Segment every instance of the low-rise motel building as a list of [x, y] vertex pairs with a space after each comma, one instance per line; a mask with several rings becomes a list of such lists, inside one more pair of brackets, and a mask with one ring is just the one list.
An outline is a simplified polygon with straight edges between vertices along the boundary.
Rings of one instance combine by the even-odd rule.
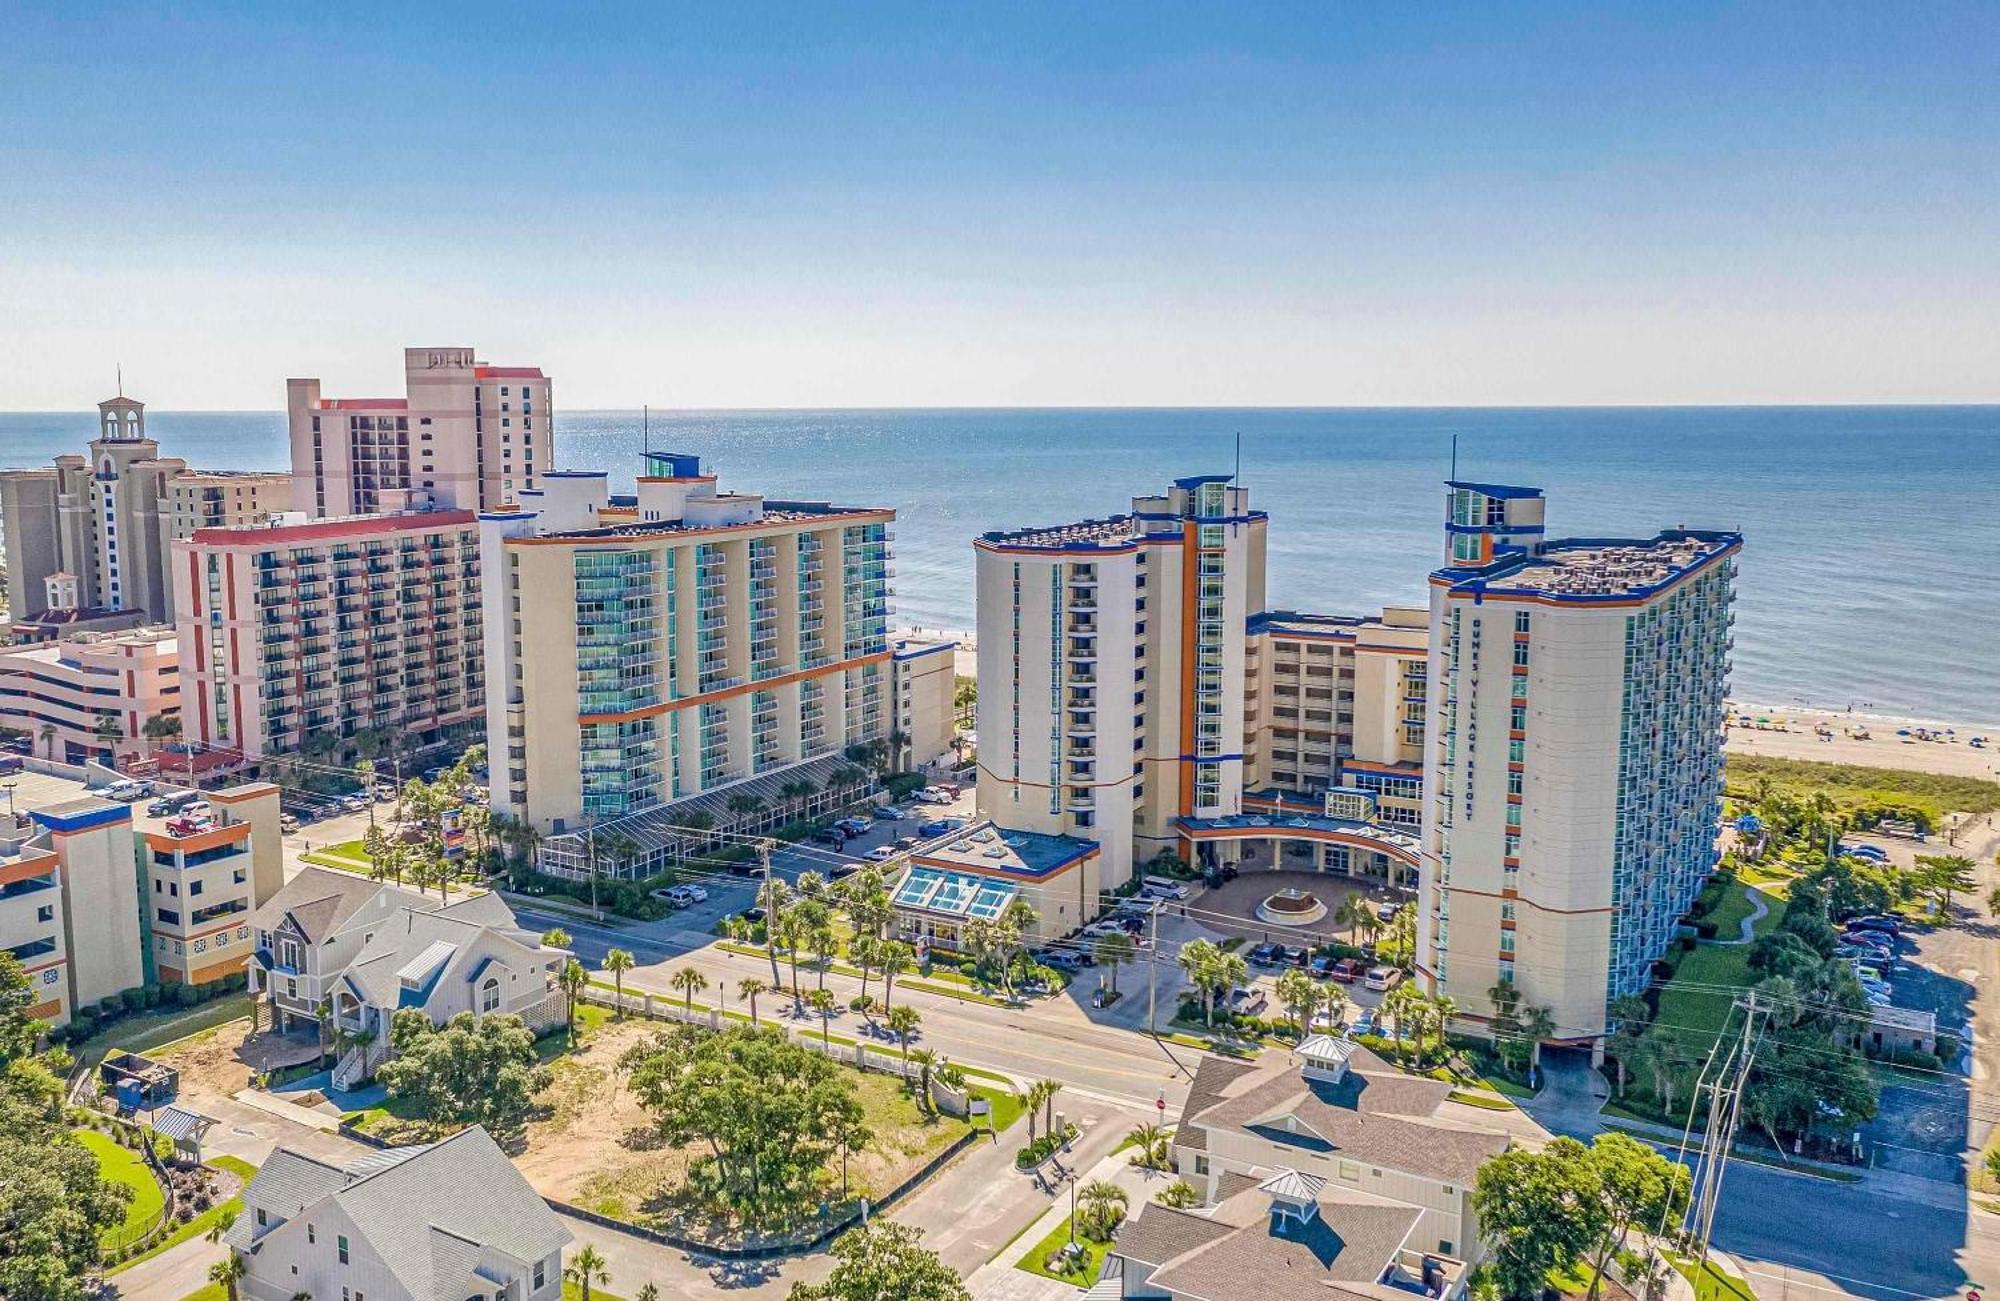
[[1414, 887], [1427, 685], [1427, 618], [1420, 610], [1391, 608], [1368, 618], [1265, 610], [1266, 513], [1251, 508], [1248, 491], [1221, 475], [1178, 479], [1162, 494], [1135, 498], [1129, 515], [987, 534], [975, 541], [978, 590], [979, 812], [1005, 830], [1096, 841], [1102, 848], [1103, 887], [1114, 890], [1163, 850], [1202, 867], [1233, 863], [1252, 845], [1305, 856], [1297, 865]]
[[0, 649], [0, 725], [27, 735], [38, 757], [67, 764], [122, 761], [153, 755], [165, 741], [145, 734], [147, 725], [155, 719], [179, 717], [178, 642], [172, 627], [148, 627], [121, 631], [77, 633], [61, 640]]
[[1544, 494], [1537, 488], [1453, 481], [1447, 492], [1446, 565], [1430, 574], [1430, 758], [1425, 777], [1417, 970], [1426, 987], [1455, 999], [1462, 1016], [1481, 1021], [1493, 1012], [1489, 988], [1512, 984], [1523, 1004], [1549, 1008], [1560, 1040], [1601, 1043], [1611, 1000], [1641, 991], [1719, 855], [1723, 699], [1727, 687], [1740, 533], [1674, 528], [1648, 538], [1546, 538]]
[[922, 951], [935, 948], [965, 953], [965, 928], [971, 922], [999, 920], [1017, 899], [1032, 907], [1037, 921], [1027, 937], [1036, 940], [1058, 937], [1076, 929], [1098, 911], [1102, 854], [1097, 842], [1074, 837], [1004, 829], [982, 820], [914, 850], [891, 896], [897, 935]]
[[174, 545], [183, 732], [203, 749], [245, 764], [296, 753], [317, 737], [345, 743], [364, 730], [395, 733], [418, 745], [477, 734], [484, 716], [485, 682], [481, 645], [478, 523], [472, 511], [430, 508], [420, 492], [396, 495], [382, 513], [319, 520], [288, 513], [263, 524], [201, 529]]
[[40, 764], [11, 778], [9, 796], [16, 811], [0, 825], [0, 946], [18, 959], [31, 977], [35, 1015], [59, 1026], [78, 1011], [143, 984], [207, 984], [242, 970], [252, 950], [248, 920], [257, 903], [278, 891], [283, 873], [278, 788], [262, 782], [209, 793], [210, 813], [193, 821], [147, 816], [143, 806], [107, 798], [84, 780]]
[[[648, 453], [633, 503], [612, 503], [603, 471], [551, 471], [510, 510], [481, 514], [485, 655], [494, 686], [487, 718], [492, 808], [550, 836], [541, 859], [546, 871], [582, 871], [581, 838], [613, 829], [642, 847], [613, 870], [648, 875], [669, 855], [677, 806], [747, 791], [774, 800], [786, 785], [824, 784], [849, 747], [886, 738], [898, 721], [913, 747], [946, 746], [950, 733], [950, 693], [928, 679], [934, 664], [949, 674], [949, 648], [900, 654], [888, 640], [893, 510], [723, 492], [695, 455]], [[908, 691], [897, 689], [898, 665], [912, 666]]]

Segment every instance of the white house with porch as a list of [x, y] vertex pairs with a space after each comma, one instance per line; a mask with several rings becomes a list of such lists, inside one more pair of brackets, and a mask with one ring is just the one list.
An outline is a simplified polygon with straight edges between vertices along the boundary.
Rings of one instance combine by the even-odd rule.
[[484, 894], [447, 902], [414, 891], [341, 872], [308, 867], [252, 915], [256, 952], [248, 968], [251, 992], [269, 1004], [271, 1028], [283, 1034], [302, 1029], [332, 1033], [347, 1045], [334, 1071], [333, 1085], [343, 1089], [366, 1077], [389, 1053], [389, 1021], [399, 1009], [419, 1008], [437, 1025], [460, 1012], [514, 1014], [539, 1031], [561, 1020], [564, 1002], [555, 978], [570, 952], [542, 945], [538, 935], [521, 927], [498, 895]]

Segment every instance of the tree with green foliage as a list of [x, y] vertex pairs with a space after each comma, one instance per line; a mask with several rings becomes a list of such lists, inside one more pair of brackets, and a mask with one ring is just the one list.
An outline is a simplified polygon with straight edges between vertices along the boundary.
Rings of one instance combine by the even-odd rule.
[[1917, 857], [1914, 881], [1919, 890], [1936, 900], [1940, 915], [1948, 920], [1954, 895], [1971, 891], [1977, 888], [1976, 865], [1971, 858], [1961, 855], [1923, 855]]
[[1312, 1017], [1321, 1000], [1319, 984], [1304, 971], [1293, 966], [1281, 973], [1276, 981], [1276, 995], [1279, 1003], [1296, 1024], [1301, 1040], [1310, 1032]]
[[829, 1251], [837, 1263], [823, 1284], [793, 1283], [786, 1301], [970, 1301], [970, 1295], [956, 1273], [920, 1244], [921, 1230], [883, 1218], [877, 1218], [839, 1238]]
[[214, 1263], [206, 1274], [211, 1283], [223, 1288], [228, 1301], [239, 1301], [239, 1288], [241, 1281], [248, 1273], [247, 1260], [233, 1249], [228, 1251], [223, 1259]]
[[1516, 1147], [1488, 1159], [1477, 1171], [1472, 1201], [1481, 1229], [1491, 1249], [1491, 1264], [1503, 1295], [1516, 1298], [1540, 1298], [1551, 1272], [1573, 1270], [1612, 1230], [1602, 1176], [1589, 1148], [1572, 1138], [1558, 1136], [1539, 1152]]
[[588, 984], [588, 975], [580, 961], [573, 957], [564, 961], [557, 974], [557, 983], [566, 1000], [566, 1020], [568, 1041], [574, 1047], [576, 1031], [576, 1009]]
[[684, 994], [684, 1006], [690, 1017], [692, 1013], [692, 1001], [695, 995], [707, 990], [710, 983], [707, 977], [699, 970], [691, 965], [686, 965], [676, 970], [670, 978], [670, 985]]
[[1151, 1123], [1143, 1123], [1128, 1131], [1124, 1141], [1138, 1149], [1137, 1155], [1131, 1158], [1131, 1163], [1144, 1169], [1155, 1170], [1166, 1170], [1169, 1160], [1169, 1138], [1166, 1130], [1161, 1126]]
[[877, 964], [881, 970], [883, 983], [883, 1006], [886, 1012], [891, 1006], [894, 983], [897, 977], [911, 969], [915, 963], [915, 952], [910, 943], [897, 939], [879, 941], [875, 951]]
[[1642, 997], [1627, 994], [1613, 1000], [1609, 1006], [1608, 1013], [1616, 1026], [1609, 1048], [1616, 1070], [1617, 1095], [1622, 1098], [1625, 1094], [1633, 1049], [1645, 1031], [1652, 1016], [1651, 1009]]
[[771, 988], [759, 977], [746, 977], [738, 981], [736, 986], [738, 997], [748, 1002], [753, 1026], [758, 1025], [757, 997]]
[[823, 988], [816, 988], [807, 994], [807, 1005], [821, 1018], [823, 1043], [826, 1048], [830, 1049], [830, 1020], [838, 1005], [836, 996], [830, 991]]
[[1607, 1227], [1592, 1256], [1593, 1276], [1590, 1298], [1599, 1296], [1602, 1277], [1611, 1258], [1626, 1249], [1631, 1231], [1637, 1225], [1642, 1233], [1662, 1223], [1677, 1223], [1691, 1201], [1692, 1178], [1689, 1169], [1636, 1139], [1617, 1133], [1603, 1133], [1594, 1138], [1588, 1153], [1596, 1172]]
[[1095, 961], [1108, 969], [1111, 990], [1114, 995], [1118, 992], [1117, 980], [1119, 968], [1135, 959], [1137, 954], [1136, 946], [1131, 936], [1122, 931], [1104, 935], [1096, 939], [1092, 951]]
[[552, 1073], [538, 1062], [534, 1034], [517, 1015], [459, 1013], [441, 1028], [433, 1025], [422, 1009], [408, 1008], [398, 1011], [391, 1021], [390, 1040], [396, 1054], [376, 1071], [392, 1097], [411, 1099], [430, 1123], [445, 1128], [479, 1123], [503, 1140], [521, 1133], [538, 1092], [549, 1084]]
[[1078, 1207], [1075, 1230], [1079, 1236], [1095, 1242], [1110, 1242], [1125, 1217], [1130, 1198], [1123, 1188], [1106, 1180], [1093, 1180], [1082, 1185], [1077, 1191]]
[[607, 951], [603, 961], [603, 969], [612, 975], [615, 989], [618, 1018], [623, 1019], [625, 1013], [622, 990], [622, 980], [625, 973], [633, 969], [636, 960], [632, 952], [619, 948], [613, 948]]
[[657, 1140], [671, 1146], [706, 1146], [708, 1153], [695, 1166], [710, 1172], [721, 1197], [734, 1205], [752, 1208], [796, 1207], [814, 1195], [815, 1177], [843, 1140], [852, 1147], [864, 1113], [847, 1073], [828, 1058], [793, 1041], [776, 1028], [731, 1026], [715, 1031], [679, 1024], [632, 1048], [620, 1059], [634, 1093], [653, 1116]]
[[889, 1010], [885, 1018], [887, 1027], [899, 1039], [906, 1076], [909, 1059], [909, 1045], [911, 1036], [916, 1033], [921, 1023], [921, 1016], [916, 1008], [906, 1004]]
[[27, 1012], [37, 1001], [31, 981], [14, 956], [0, 949], [0, 1296], [10, 1301], [83, 1301], [86, 1275], [100, 1263], [99, 1234], [122, 1223], [132, 1191], [102, 1177], [96, 1156], [69, 1132], [63, 1104], [63, 1076], [71, 1062], [61, 1050], [37, 1055], [34, 1050], [43, 1026]]
[[574, 1253], [564, 1269], [565, 1280], [576, 1285], [582, 1301], [591, 1301], [593, 1287], [608, 1284], [610, 1280], [608, 1262], [594, 1246], [587, 1244]]

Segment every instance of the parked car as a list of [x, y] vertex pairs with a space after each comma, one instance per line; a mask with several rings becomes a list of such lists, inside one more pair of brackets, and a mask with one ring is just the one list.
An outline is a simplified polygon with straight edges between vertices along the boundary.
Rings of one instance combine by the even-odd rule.
[[104, 789], [104, 795], [110, 799], [124, 803], [132, 803], [145, 796], [149, 790], [149, 784], [131, 780], [123, 780], [113, 783]]
[[1318, 955], [1313, 958], [1309, 966], [1310, 973], [1318, 979], [1329, 979], [1332, 975], [1337, 961], [1330, 955]]
[[280, 824], [281, 832], [287, 833], [296, 832], [301, 825], [297, 817], [288, 813], [281, 813]]
[[422, 777], [425, 782], [436, 782], [447, 769], [441, 765], [434, 765], [423, 770]]
[[1861, 932], [1870, 932], [1893, 936], [1899, 935], [1901, 930], [1901, 922], [1893, 917], [1875, 915], [1856, 918], [1846, 923], [1845, 929], [1850, 933]]
[[1191, 892], [1186, 884], [1161, 877], [1148, 877], [1143, 880], [1140, 893], [1166, 899], [1181, 900], [1187, 899]]
[[1838, 855], [1860, 857], [1879, 863], [1886, 863], [1890, 860], [1886, 852], [1877, 846], [1855, 843], [1841, 843], [1837, 849]]
[[360, 793], [355, 793], [341, 797], [340, 804], [343, 809], [350, 812], [364, 810], [369, 807], [371, 801], [368, 795]]
[[147, 816], [164, 817], [174, 815], [197, 801], [200, 796], [194, 792], [182, 792], [154, 800], [147, 808]]
[[852, 817], [840, 819], [834, 824], [835, 828], [845, 833], [850, 837], [862, 835], [868, 831], [871, 823]]
[[1034, 959], [1043, 965], [1059, 969], [1073, 971], [1096, 965], [1096, 958], [1087, 951], [1078, 951], [1045, 949], [1034, 952]]
[[1378, 919], [1385, 922], [1393, 921], [1399, 905], [1392, 903], [1383, 903], [1376, 906], [1375, 913]]
[[1283, 945], [1267, 942], [1256, 945], [1248, 955], [1248, 960], [1252, 965], [1265, 966], [1276, 965], [1283, 951]]
[[1283, 946], [1281, 957], [1284, 963], [1297, 967], [1306, 967], [1310, 957], [1310, 950], [1303, 946], [1293, 945]]
[[1376, 1025], [1375, 1013], [1373, 1009], [1362, 1009], [1348, 1028], [1348, 1034], [1350, 1038], [1357, 1037], [1374, 1033]]
[[916, 793], [914, 797], [918, 802], [930, 804], [950, 804], [954, 797], [940, 786], [929, 786]]
[[1231, 991], [1227, 1000], [1227, 1007], [1230, 1012], [1241, 1015], [1258, 1015], [1268, 1003], [1267, 997], [1261, 989], [1250, 987], [1238, 987]]
[[1404, 974], [1399, 968], [1377, 965], [1367, 971], [1363, 986], [1370, 991], [1386, 992], [1402, 982]]
[[662, 899], [674, 908], [684, 908], [706, 901], [708, 893], [704, 887], [692, 884], [679, 884], [655, 892], [655, 896]]
[[766, 914], [764, 907], [752, 906], [741, 911], [737, 916], [746, 923], [752, 925], [758, 924], [764, 921]]
[[943, 819], [933, 819], [920, 824], [918, 828], [918, 834], [925, 838], [934, 838], [948, 834], [953, 828]]
[[1081, 935], [1093, 938], [1114, 935], [1128, 934], [1126, 926], [1120, 921], [1107, 919], [1094, 922], [1082, 929]]
[[898, 852], [894, 847], [885, 845], [869, 851], [864, 856], [867, 861], [879, 863], [885, 862], [895, 857]]
[[920, 842], [920, 837], [912, 835], [906, 835], [897, 838], [893, 843], [893, 848], [899, 851], [907, 852], [916, 848]]
[[876, 821], [900, 821], [908, 816], [904, 810], [894, 805], [887, 805], [875, 810], [872, 815]]
[[837, 848], [843, 845], [849, 837], [838, 826], [819, 829], [813, 833], [811, 840], [816, 843], [829, 845]]
[[1355, 983], [1360, 976], [1361, 970], [1359, 962], [1351, 958], [1341, 958], [1334, 963], [1330, 973], [1333, 980], [1347, 984]]

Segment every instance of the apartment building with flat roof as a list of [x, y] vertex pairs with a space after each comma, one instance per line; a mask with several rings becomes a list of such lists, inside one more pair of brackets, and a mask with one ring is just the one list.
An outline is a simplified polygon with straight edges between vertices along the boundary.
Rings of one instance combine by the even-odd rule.
[[138, 849], [146, 869], [145, 928], [158, 981], [175, 984], [206, 984], [244, 970], [252, 953], [251, 914], [284, 886], [279, 787], [261, 781], [206, 792], [212, 815], [191, 825], [180, 819], [142, 819], [137, 830]]
[[480, 510], [495, 508], [534, 487], [553, 466], [552, 384], [539, 368], [496, 366], [482, 362], [466, 347], [405, 348], [403, 397], [324, 397], [319, 378], [287, 380], [287, 409], [292, 461], [294, 508], [320, 518], [385, 511], [409, 492], [447, 509]]
[[135, 612], [152, 622], [172, 622], [174, 614], [168, 545], [204, 520], [220, 524], [253, 522], [289, 505], [290, 477], [282, 473], [225, 473], [190, 470], [184, 460], [160, 455], [160, 444], [146, 434], [144, 404], [121, 395], [99, 404], [100, 432], [81, 455], [61, 455], [45, 468], [0, 471], [0, 524], [6, 532], [5, 579], [17, 622], [36, 622], [52, 576], [66, 578], [67, 605], [49, 607], [74, 611]]
[[0, 725], [28, 734], [39, 757], [68, 764], [80, 764], [91, 758], [106, 763], [154, 754], [164, 741], [145, 735], [146, 724], [156, 718], [179, 717], [178, 643], [172, 627], [149, 627], [119, 632], [80, 633], [63, 640], [0, 649]]
[[487, 719], [493, 809], [554, 835], [648, 815], [704, 794], [811, 764], [838, 765], [844, 748], [886, 738], [895, 715], [888, 623], [892, 510], [721, 492], [693, 455], [649, 453], [634, 510], [612, 510], [603, 472], [553, 472], [519, 495], [518, 509], [481, 515], [486, 659], [493, 685]]
[[250, 762], [298, 751], [318, 737], [343, 745], [364, 731], [397, 734], [418, 745], [478, 730], [485, 690], [481, 653], [478, 524], [472, 511], [418, 510], [313, 520], [290, 514], [263, 525], [205, 529], [174, 545], [184, 732], [192, 740]]
[[1723, 700], [1727, 685], [1739, 533], [1676, 528], [1642, 539], [1546, 539], [1541, 489], [1455, 481], [1447, 485], [1447, 565], [1430, 574], [1430, 760], [1426, 768], [1418, 942], [1420, 978], [1476, 1022], [1492, 1014], [1491, 987], [1511, 983], [1523, 1004], [1550, 1008], [1561, 1040], [1594, 1041], [1605, 1032], [1610, 1001], [1641, 989], [1717, 859], [1721, 793]]

